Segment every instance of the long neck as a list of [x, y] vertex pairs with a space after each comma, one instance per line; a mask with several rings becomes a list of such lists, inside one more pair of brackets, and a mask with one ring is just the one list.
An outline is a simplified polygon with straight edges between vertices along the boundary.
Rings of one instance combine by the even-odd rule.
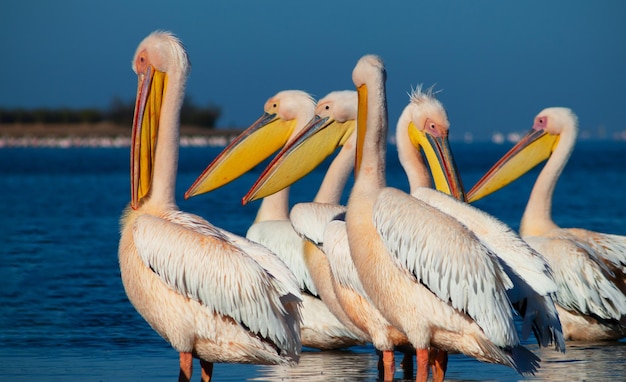
[[552, 200], [555, 188], [559, 177], [568, 161], [575, 144], [576, 136], [575, 130], [563, 130], [560, 136], [558, 144], [538, 176], [536, 181], [532, 189], [520, 226], [520, 234], [523, 236], [529, 236], [540, 235], [550, 229], [557, 228], [551, 217]]
[[288, 202], [289, 198], [289, 186], [273, 194], [263, 198], [255, 219], [255, 222], [274, 220], [289, 220], [289, 206]]
[[184, 82], [181, 76], [174, 73], [168, 75], [168, 82], [167, 87], [162, 104], [154, 163], [153, 178], [151, 188], [151, 192], [150, 203], [168, 208], [169, 207], [176, 207], [175, 196], [175, 188], [178, 164], [179, 144], [179, 129], [180, 111], [184, 95]]
[[414, 147], [409, 138], [407, 130], [410, 122], [408, 107], [401, 115], [396, 128], [396, 140], [399, 159], [402, 166], [407, 176], [411, 193], [421, 187], [425, 187], [429, 188], [432, 186], [430, 174], [424, 161], [424, 159], [419, 149]]
[[355, 143], [353, 140], [349, 140], [342, 148], [330, 165], [324, 177], [320, 187], [313, 201], [320, 203], [339, 204], [341, 199], [342, 194], [350, 174], [354, 167]]

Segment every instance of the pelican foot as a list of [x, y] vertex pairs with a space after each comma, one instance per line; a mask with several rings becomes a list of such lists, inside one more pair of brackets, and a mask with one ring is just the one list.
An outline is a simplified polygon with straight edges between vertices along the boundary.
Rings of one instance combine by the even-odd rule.
[[178, 382], [190, 382], [191, 380], [193, 364], [193, 358], [192, 353], [182, 352], [179, 354], [180, 364], [180, 370], [179, 375]]
[[433, 382], [443, 382], [447, 368], [448, 358], [448, 354], [446, 351], [435, 349], [431, 349], [431, 366], [433, 377]]
[[382, 351], [383, 374], [383, 379], [385, 382], [389, 381], [393, 381], [395, 373], [395, 357], [394, 352], [389, 350]]
[[212, 362], [205, 361], [201, 359], [200, 363], [202, 370], [201, 382], [210, 382], [212, 377], [213, 366]]
[[429, 373], [429, 349], [417, 349], [416, 352], [417, 369], [416, 378], [416, 382], [427, 382], [428, 377]]

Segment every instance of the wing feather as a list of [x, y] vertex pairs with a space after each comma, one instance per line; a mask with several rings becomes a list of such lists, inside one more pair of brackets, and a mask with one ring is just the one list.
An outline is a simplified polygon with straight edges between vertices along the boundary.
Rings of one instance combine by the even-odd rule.
[[[248, 241], [245, 250], [234, 244], [231, 239], [234, 235], [218, 229], [200, 217], [175, 210], [162, 218], [146, 214], [138, 217], [133, 228], [133, 236], [137, 250], [144, 263], [149, 267], [170, 287], [185, 296], [198, 301], [211, 311], [232, 318], [263, 337], [270, 339], [282, 348], [292, 350], [298, 346], [292, 339], [299, 338], [299, 312], [297, 304], [302, 300], [294, 278], [283, 278], [289, 271], [281, 270], [279, 263], [271, 262], [268, 270], [250, 254], [258, 250], [257, 257], [268, 258], [274, 255], [261, 245]], [[247, 239], [239, 238], [241, 243]]]
[[268, 248], [280, 258], [293, 273], [299, 285], [300, 289], [308, 291], [316, 297], [318, 294], [308, 269], [304, 260], [304, 245], [303, 238], [298, 235], [294, 230], [289, 220], [274, 220], [254, 223], [248, 230], [246, 236], [248, 239], [261, 244]]
[[565, 345], [561, 325], [552, 296], [557, 290], [557, 285], [553, 278], [552, 270], [544, 257], [537, 252], [504, 223], [478, 209], [433, 189], [425, 188], [418, 188], [411, 195], [453, 217], [472, 231], [483, 244], [496, 255], [508, 276], [512, 281], [512, 287], [507, 290], [507, 295], [523, 318], [522, 333], [522, 338], [528, 338], [532, 329], [540, 346], [547, 346], [553, 342], [558, 350], [565, 351]]
[[382, 190], [374, 206], [374, 223], [389, 252], [400, 268], [406, 270], [433, 293], [456, 309], [465, 312], [481, 327], [487, 336], [500, 346], [514, 346], [519, 343], [512, 317], [512, 308], [505, 291], [512, 285], [495, 256], [464, 226], [449, 216], [407, 194], [392, 188]]
[[621, 320], [626, 314], [626, 297], [623, 293], [607, 276], [609, 271], [606, 265], [588, 245], [579, 241], [565, 230], [561, 229], [547, 237], [528, 237], [524, 238], [531, 246], [548, 258], [551, 264], [559, 289], [556, 295], [556, 300], [563, 308], [587, 314], [595, 315], [602, 319], [612, 319]]
[[290, 212], [290, 219], [294, 229], [298, 234], [310, 241], [319, 246], [323, 243], [324, 234], [327, 223], [338, 218], [342, 220], [346, 210], [345, 206], [323, 203], [309, 202], [307, 203], [299, 203], [293, 206]]

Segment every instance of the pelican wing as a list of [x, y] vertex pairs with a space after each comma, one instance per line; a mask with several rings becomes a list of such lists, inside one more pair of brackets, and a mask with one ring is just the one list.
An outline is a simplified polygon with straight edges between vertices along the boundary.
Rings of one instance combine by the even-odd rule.
[[328, 223], [325, 231], [324, 238], [323, 250], [327, 257], [334, 277], [342, 285], [353, 290], [362, 296], [369, 299], [363, 287], [355, 266], [351, 257], [345, 221], [341, 220], [335, 220]]
[[505, 291], [512, 286], [511, 281], [503, 270], [495, 256], [468, 229], [453, 218], [405, 193], [392, 188], [382, 190], [374, 205], [374, 223], [386, 247], [398, 266], [409, 273], [443, 301], [449, 303], [452, 307], [469, 315], [495, 343], [501, 346], [513, 346], [519, 343], [513, 321], [511, 305]]
[[282, 348], [296, 349], [299, 345], [289, 338], [299, 338], [299, 312], [297, 306], [301, 300], [297, 284], [286, 267], [278, 259], [268, 260], [274, 255], [264, 247], [243, 238], [238, 239], [239, 243], [248, 243], [245, 247], [238, 246], [231, 239], [235, 236], [218, 229], [200, 217], [174, 210], [161, 218], [145, 214], [138, 217], [133, 228], [133, 236], [137, 250], [144, 263], [154, 271], [166, 284], [179, 293], [199, 302], [211, 311], [234, 319], [262, 337], [270, 339]]
[[488, 214], [478, 209], [440, 192], [429, 188], [418, 188], [411, 195], [455, 218], [473, 232], [485, 246], [495, 254], [501, 262], [503, 268], [513, 283], [513, 287], [507, 290], [508, 298], [515, 304], [523, 318], [522, 337], [528, 338], [532, 326], [537, 340], [541, 346], [546, 346], [550, 343], [554, 343], [557, 349], [564, 351], [565, 347], [560, 321], [551, 295], [557, 291], [557, 285], [553, 278], [552, 271], [545, 258], [534, 250], [511, 229], [505, 224]]
[[346, 208], [343, 206], [332, 204], [311, 202], [307, 203], [298, 203], [290, 210], [290, 219], [294, 229], [298, 234], [310, 241], [319, 246], [324, 242], [324, 234], [327, 224], [331, 221], [337, 219], [344, 219]]
[[303, 238], [298, 235], [294, 230], [289, 220], [272, 220], [270, 221], [263, 221], [254, 223], [248, 230], [246, 236], [248, 239], [261, 244], [268, 248], [280, 258], [293, 273], [298, 283], [301, 290], [306, 290], [316, 297], [318, 294], [309, 271], [304, 261], [304, 246]]
[[578, 228], [571, 228], [566, 230], [571, 234], [579, 238], [579, 241], [587, 243], [596, 256], [606, 264], [622, 273], [626, 273], [626, 236], [615, 235], [613, 234], [600, 233]]
[[549, 259], [553, 270], [555, 279], [559, 287], [556, 297], [557, 301], [563, 308], [597, 316], [602, 319], [612, 319], [621, 320], [626, 314], [626, 297], [620, 289], [610, 280], [611, 272], [589, 245], [579, 241], [565, 229], [559, 229], [548, 236], [542, 237], [532, 236], [524, 238], [530, 245]]
[[556, 292], [557, 286], [553, 279], [551, 269], [545, 258], [536, 252], [509, 227], [497, 219], [474, 207], [435, 190], [427, 188], [418, 188], [411, 195], [453, 217], [464, 225], [476, 235], [496, 256], [507, 264], [512, 270], [525, 279], [527, 283], [541, 295]]

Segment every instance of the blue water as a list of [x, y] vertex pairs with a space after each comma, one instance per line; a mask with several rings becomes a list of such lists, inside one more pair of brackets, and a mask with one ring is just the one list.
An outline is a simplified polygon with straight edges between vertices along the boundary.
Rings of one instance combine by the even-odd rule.
[[[139, 380], [174, 381], [178, 373], [178, 357], [175, 351], [148, 326], [127, 301], [120, 279], [117, 257], [119, 234], [119, 216], [129, 199], [129, 157], [128, 148], [0, 149], [0, 302], [0, 381], [132, 381]], [[558, 225], [583, 227], [594, 230], [626, 235], [626, 204], [623, 199], [626, 186], [626, 142], [579, 142], [556, 190], [553, 216]], [[249, 365], [215, 365], [215, 381], [268, 380], [377, 380], [376, 357], [370, 345], [339, 352], [315, 352], [307, 348], [298, 367], [290, 368]], [[626, 344], [622, 342], [602, 344], [570, 344], [565, 356], [546, 349], [538, 350], [530, 341], [528, 345], [544, 359], [541, 370], [532, 380], [621, 380], [626, 374]], [[202, 215], [217, 225], [242, 235], [254, 218], [258, 203], [242, 207], [239, 201], [262, 170], [261, 166], [249, 174], [219, 190], [187, 201], [178, 198], [181, 209]], [[516, 229], [537, 172], [533, 171], [510, 186], [475, 204]], [[452, 143], [457, 164], [468, 188], [511, 146], [507, 145]], [[452, 355], [447, 376], [449, 380], [500, 381], [523, 379], [509, 368], [481, 363], [460, 355]], [[205, 147], [181, 149], [177, 195], [182, 195], [195, 178], [222, 148]], [[323, 174], [322, 168], [292, 187], [292, 202], [311, 200]], [[406, 189], [406, 181], [395, 156], [395, 147], [389, 147], [388, 184]], [[396, 380], [404, 380], [400, 369]]]

